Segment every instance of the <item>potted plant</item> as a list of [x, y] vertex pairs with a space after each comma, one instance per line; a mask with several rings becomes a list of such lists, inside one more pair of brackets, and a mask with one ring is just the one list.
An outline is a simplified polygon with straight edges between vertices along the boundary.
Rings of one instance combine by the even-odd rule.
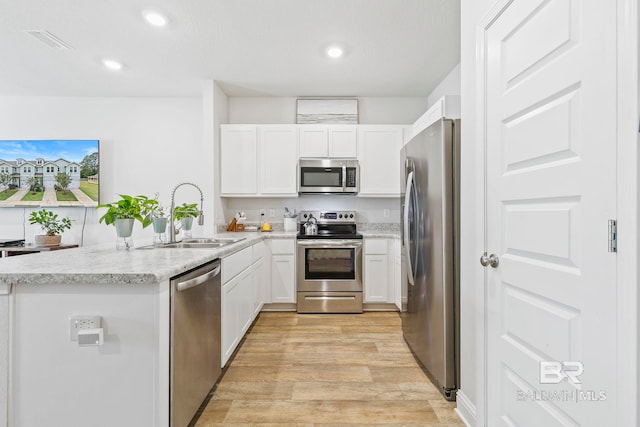
[[[166, 215], [166, 208], [158, 202], [152, 207], [150, 212], [154, 234], [154, 244], [160, 244], [165, 243], [164, 236], [166, 230], [168, 219], [165, 215]], [[155, 200], [157, 201], [158, 195], [156, 194]]]
[[187, 238], [191, 233], [193, 219], [199, 215], [199, 211], [196, 203], [189, 204], [183, 203], [183, 204], [175, 207], [174, 212], [174, 220], [180, 221], [181, 225], [181, 230], [183, 230]]
[[107, 212], [99, 219], [100, 224], [104, 221], [106, 225], [114, 224], [118, 238], [124, 238], [123, 247], [126, 249], [133, 249], [133, 244], [131, 238], [134, 221], [139, 221], [144, 229], [152, 223], [151, 217], [151, 213], [154, 207], [158, 204], [157, 200], [151, 199], [145, 196], [132, 196], [120, 194], [120, 200], [111, 203], [98, 205], [97, 208], [106, 208]]
[[43, 210], [31, 212], [29, 219], [30, 224], [39, 224], [41, 228], [46, 234], [35, 236], [35, 246], [48, 246], [59, 245], [61, 242], [61, 234], [67, 229], [71, 229], [71, 220], [67, 217], [58, 219], [58, 215], [45, 209], [41, 209]]

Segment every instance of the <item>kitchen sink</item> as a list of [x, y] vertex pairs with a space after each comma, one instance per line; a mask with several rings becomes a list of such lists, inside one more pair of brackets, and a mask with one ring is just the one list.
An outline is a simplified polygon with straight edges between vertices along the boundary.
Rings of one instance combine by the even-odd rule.
[[234, 243], [244, 240], [246, 238], [189, 238], [179, 242], [172, 243], [156, 246], [145, 246], [138, 249], [170, 248], [195, 248], [206, 249], [219, 248]]
[[220, 243], [224, 244], [228, 244], [235, 243], [246, 239], [244, 238], [190, 238], [188, 239], [183, 239], [181, 243], [198, 244]]
[[215, 242], [201, 243], [179, 242], [175, 243], [171, 243], [159, 246], [156, 247], [161, 248], [200, 248], [204, 249], [209, 248], [218, 248], [227, 245], [231, 243]]

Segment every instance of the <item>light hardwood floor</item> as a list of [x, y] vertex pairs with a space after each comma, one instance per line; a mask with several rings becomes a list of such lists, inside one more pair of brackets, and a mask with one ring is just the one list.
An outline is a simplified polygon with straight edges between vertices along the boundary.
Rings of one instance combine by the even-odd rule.
[[383, 312], [371, 312], [360, 315], [278, 313], [262, 312], [258, 318], [219, 384], [196, 426], [347, 426], [360, 425], [399, 426], [460, 427], [465, 426], [454, 412], [455, 403], [446, 402], [417, 364], [402, 337], [399, 313]]

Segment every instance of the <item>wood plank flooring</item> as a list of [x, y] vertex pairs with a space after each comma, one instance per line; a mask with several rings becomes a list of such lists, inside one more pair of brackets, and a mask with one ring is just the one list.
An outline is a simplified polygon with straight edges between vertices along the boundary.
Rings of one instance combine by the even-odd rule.
[[455, 403], [446, 402], [417, 364], [403, 339], [399, 314], [390, 312], [370, 312], [359, 315], [278, 313], [264, 311], [256, 321], [219, 384], [207, 406], [196, 423], [196, 427], [233, 426], [286, 426], [290, 427], [374, 425], [391, 426], [460, 427], [465, 426], [454, 412]]

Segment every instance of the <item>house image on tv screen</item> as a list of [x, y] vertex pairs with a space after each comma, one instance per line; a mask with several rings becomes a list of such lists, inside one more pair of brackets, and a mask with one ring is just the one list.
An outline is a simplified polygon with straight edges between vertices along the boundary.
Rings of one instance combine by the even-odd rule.
[[0, 140], [0, 207], [29, 206], [82, 206], [86, 207], [97, 206], [99, 199], [99, 141], [93, 140]]

